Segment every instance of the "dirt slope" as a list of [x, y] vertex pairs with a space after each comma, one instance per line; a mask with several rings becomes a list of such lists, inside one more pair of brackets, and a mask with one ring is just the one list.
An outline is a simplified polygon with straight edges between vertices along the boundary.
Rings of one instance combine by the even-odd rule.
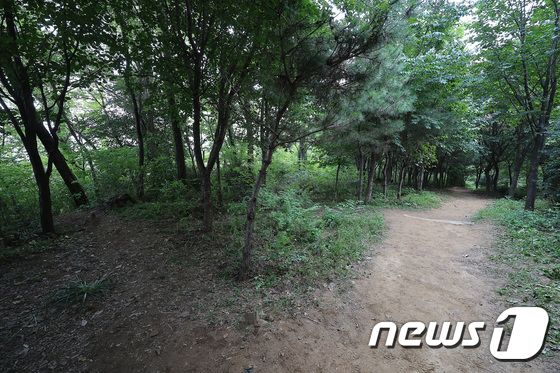
[[[489, 260], [495, 229], [486, 223], [468, 224], [473, 214], [489, 202], [462, 190], [453, 190], [441, 208], [423, 212], [386, 211], [385, 216], [388, 227], [386, 238], [363, 268], [366, 275], [356, 281], [349, 292], [339, 292], [335, 289], [323, 291], [321, 306], [298, 319], [268, 323], [247, 338], [232, 337], [230, 331], [213, 332], [205, 341], [185, 345], [183, 352], [172, 347], [162, 356], [165, 362], [164, 368], [173, 371], [192, 370], [242, 372], [244, 368], [253, 367], [254, 372], [499, 372], [526, 371], [558, 371], [557, 363], [542, 356], [530, 362], [505, 363], [496, 361], [489, 352], [489, 339], [494, 320], [507, 306], [501, 303], [495, 291], [505, 282], [504, 272], [494, 268]], [[425, 347], [420, 349], [388, 348], [371, 349], [367, 346], [373, 323], [386, 320], [402, 323], [415, 320], [425, 321], [485, 321], [489, 327], [481, 336], [482, 345], [475, 349], [432, 349]]]

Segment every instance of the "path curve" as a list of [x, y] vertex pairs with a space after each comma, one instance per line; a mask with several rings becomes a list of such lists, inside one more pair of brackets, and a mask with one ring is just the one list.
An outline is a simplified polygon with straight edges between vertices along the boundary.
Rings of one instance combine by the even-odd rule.
[[[489, 352], [489, 340], [495, 318], [507, 308], [495, 291], [504, 284], [506, 276], [488, 257], [493, 251], [495, 228], [486, 222], [473, 224], [455, 224], [459, 222], [471, 222], [474, 214], [491, 202], [465, 190], [452, 189], [440, 208], [424, 211], [385, 210], [384, 214], [388, 230], [382, 243], [372, 249], [372, 253], [361, 266], [359, 277], [350, 288], [338, 288], [332, 284], [317, 292], [321, 303], [306, 314], [293, 320], [279, 320], [261, 327], [257, 334], [227, 344], [219, 333], [212, 336], [212, 342], [173, 357], [175, 367], [190, 370], [241, 372], [252, 366], [255, 372], [494, 372], [555, 371], [550, 361], [540, 357], [530, 362], [505, 363], [496, 361]], [[477, 348], [432, 349], [427, 347], [407, 349], [401, 347], [372, 349], [367, 346], [372, 328], [378, 321], [393, 321], [400, 325], [409, 321], [465, 322], [484, 321], [488, 327], [481, 335], [481, 346]], [[216, 346], [214, 350], [208, 350], [209, 345]]]
[[444, 222], [470, 222], [474, 214], [490, 202], [459, 188], [450, 191], [442, 207], [422, 212], [405, 212], [401, 210], [388, 210], [384, 213], [388, 231], [382, 244], [374, 249], [375, 253], [364, 267], [366, 276], [355, 281], [355, 285], [349, 293], [339, 295], [336, 291], [329, 291], [319, 308], [298, 320], [281, 321], [275, 328], [256, 337], [253, 346], [233, 359], [231, 371], [243, 371], [239, 368], [254, 365], [256, 371], [279, 371], [302, 372], [322, 371], [359, 372], [395, 372], [399, 371], [436, 372], [469, 372], [478, 371], [499, 372], [548, 370], [539, 358], [529, 363], [509, 363], [497, 362], [488, 351], [490, 327], [483, 333], [481, 347], [474, 349], [432, 349], [424, 347], [420, 349], [386, 348], [371, 349], [366, 345], [374, 322], [390, 320], [401, 324], [408, 321], [484, 321], [491, 326], [496, 318], [506, 307], [495, 292], [505, 281], [488, 260], [493, 242], [495, 229], [487, 223], [473, 224], [448, 224]]

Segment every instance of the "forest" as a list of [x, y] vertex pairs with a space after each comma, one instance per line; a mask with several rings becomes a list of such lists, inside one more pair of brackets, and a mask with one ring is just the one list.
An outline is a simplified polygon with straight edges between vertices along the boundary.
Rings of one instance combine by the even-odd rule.
[[[373, 242], [382, 242], [393, 225], [384, 223], [383, 210], [420, 212], [447, 204], [449, 189], [491, 202], [476, 218], [502, 226], [501, 242], [515, 242], [520, 251], [508, 256], [511, 269], [521, 264], [526, 278], [517, 277], [501, 293], [546, 306], [554, 322], [560, 314], [560, 114], [557, 88], [560, 51], [560, 1], [554, 0], [271, 0], [262, 1], [166, 0], [0, 0], [0, 259], [4, 289], [17, 282], [32, 290], [29, 273], [18, 277], [18, 270], [33, 265], [50, 284], [37, 296], [72, 319], [77, 312], [96, 315], [129, 277], [115, 274], [117, 263], [142, 256], [139, 282], [158, 282], [156, 272], [176, 282], [166, 289], [188, 289], [200, 273], [211, 274], [212, 292], [197, 282], [201, 297], [215, 291], [211, 305], [201, 303], [197, 312], [207, 318], [211, 310], [228, 309], [250, 318], [247, 307], [267, 313], [293, 311], [316, 288], [350, 276]], [[554, 352], [560, 344], [560, 329], [553, 323], [547, 346]], [[11, 312], [19, 313], [15, 289], [2, 291]], [[0, 346], [20, 351], [14, 336], [0, 333]], [[135, 366], [94, 365], [94, 371], [133, 371]], [[17, 357], [3, 359], [0, 368], [17, 371]], [[79, 269], [52, 280], [50, 276], [74, 266]], [[217, 310], [208, 323], [227, 323]], [[70, 255], [72, 263], [54, 265]], [[49, 369], [78, 369], [72, 364]], [[45, 257], [54, 264], [38, 265]], [[236, 293], [228, 299], [223, 292]]]

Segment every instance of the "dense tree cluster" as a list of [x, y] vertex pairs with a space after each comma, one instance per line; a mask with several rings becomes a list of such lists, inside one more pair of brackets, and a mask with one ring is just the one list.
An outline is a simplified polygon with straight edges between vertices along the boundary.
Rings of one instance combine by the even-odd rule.
[[[44, 232], [54, 232], [53, 214], [74, 207], [99, 203], [125, 192], [142, 202], [174, 193], [197, 202], [203, 231], [212, 232], [216, 211], [225, 211], [229, 201], [247, 201], [242, 270], [245, 274], [250, 266], [259, 196], [279, 149], [297, 153], [299, 163], [313, 162], [336, 170], [331, 200], [341, 199], [340, 172], [348, 169], [355, 177], [349, 187], [357, 200], [371, 203], [375, 183], [379, 180], [384, 195], [392, 184], [400, 198], [405, 184], [417, 189], [463, 185], [469, 180], [493, 193], [508, 187], [510, 197], [526, 197], [526, 209], [533, 209], [537, 193], [557, 199], [559, 191], [559, 132], [556, 102], [560, 27], [560, 10], [557, 0], [479, 0], [470, 7], [443, 0], [272, 0], [256, 4], [250, 1], [105, 1], [62, 0], [30, 1], [2, 0], [0, 19], [0, 162], [0, 201], [2, 226], [17, 226], [26, 215], [21, 209], [37, 215]], [[37, 194], [23, 193], [35, 189]]]

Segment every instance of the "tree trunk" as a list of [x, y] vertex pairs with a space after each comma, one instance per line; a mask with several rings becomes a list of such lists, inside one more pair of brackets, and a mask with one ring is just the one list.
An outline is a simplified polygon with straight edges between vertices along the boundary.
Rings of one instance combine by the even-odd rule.
[[387, 163], [386, 168], [387, 166], [386, 174], [387, 182], [387, 186], [391, 184], [393, 180], [392, 178], [393, 170], [393, 161], [390, 150], [387, 153]]
[[339, 160], [337, 163], [336, 173], [335, 184], [335, 201], [338, 201], [338, 189], [339, 179], [339, 175], [341, 164], [341, 163]]
[[174, 140], [175, 160], [177, 175], [177, 180], [181, 181], [185, 184], [187, 175], [186, 169], [184, 145], [182, 135], [182, 133], [179, 122], [179, 116], [177, 110], [177, 106], [176, 99], [171, 87], [168, 87], [167, 96], [169, 115], [170, 121]]
[[532, 211], [534, 210], [535, 202], [537, 193], [538, 175], [538, 169], [540, 162], [542, 152], [544, 148], [545, 143], [545, 139], [544, 130], [539, 130], [535, 140], [534, 147], [531, 156], [530, 163], [530, 167], [527, 179], [527, 196], [525, 204], [525, 210]]
[[358, 162], [359, 167], [358, 168], [359, 175], [358, 180], [358, 186], [357, 199], [360, 200], [362, 199], [363, 191], [363, 177], [365, 162], [365, 158], [360, 150]]
[[211, 171], [205, 170], [202, 175], [202, 184], [201, 184], [203, 216], [203, 230], [206, 232], [211, 232], [213, 223], [212, 209], [211, 186]]
[[484, 171], [485, 177], [485, 188], [487, 193], [490, 193], [492, 184], [490, 174], [490, 166], [487, 166]]
[[513, 171], [511, 176], [511, 180], [509, 188], [508, 194], [510, 198], [515, 198], [516, 193], [518, 185], [519, 178], [523, 165], [525, 161], [527, 150], [526, 152], [527, 147], [523, 147], [523, 142], [522, 133], [520, 134], [518, 133], [515, 156], [513, 166]]
[[499, 175], [500, 170], [499, 165], [497, 162], [494, 166], [493, 186], [494, 193], [498, 191]]
[[191, 161], [192, 170], [194, 174], [198, 176], [198, 171], [197, 166], [192, 148], [189, 138], [189, 134], [188, 131], [186, 131], [185, 136], [185, 140], [188, 154]]
[[404, 177], [406, 166], [404, 163], [399, 174], [399, 182], [398, 186], [397, 199], [400, 200], [401, 200], [402, 194], [402, 190], [404, 179]]
[[[135, 126], [138, 144], [138, 172], [139, 172], [137, 181], [136, 190], [137, 197], [140, 199], [144, 199], [144, 183], [145, 161], [144, 127], [138, 100], [128, 74], [128, 70], [125, 74], [125, 83], [127, 87], [133, 107], [133, 113], [135, 122]], [[127, 58], [127, 71], [130, 63]]]
[[483, 168], [477, 168], [476, 173], [475, 188], [478, 189], [480, 185], [480, 182], [483, 170], [481, 169]]
[[304, 138], [303, 138], [299, 140], [298, 155], [298, 161], [301, 162], [305, 162], [307, 159], [307, 149]]
[[216, 162], [217, 178], [217, 193], [218, 205], [221, 209], [223, 206], [223, 196], [222, 191], [221, 174], [221, 170], [220, 159], [219, 155]]
[[252, 174], [253, 172], [254, 157], [255, 139], [254, 126], [252, 122], [250, 122], [247, 117], [246, 123], [247, 137], [247, 163]]
[[424, 172], [424, 166], [422, 165], [419, 170], [418, 173], [417, 186], [417, 190], [421, 192], [422, 191], [423, 191]]
[[366, 194], [364, 202], [367, 204], [371, 203], [372, 198], [373, 186], [374, 182], [375, 170], [375, 153], [372, 151], [370, 158], [370, 162], [368, 172], [368, 176]]
[[266, 177], [267, 170], [271, 162], [274, 149], [274, 145], [272, 143], [267, 149], [262, 160], [261, 166], [253, 189], [251, 197], [248, 202], [247, 209], [247, 218], [244, 241], [244, 245], [242, 261], [240, 272], [240, 279], [244, 280], [248, 279], [251, 262], [253, 247], [253, 243], [254, 227], [257, 203], [258, 196], [261, 188]]
[[388, 179], [389, 172], [390, 156], [387, 152], [385, 164], [383, 170], [383, 193], [385, 198], [387, 197], [388, 187], [389, 180]]
[[144, 138], [142, 128], [141, 121], [139, 118], [136, 122], [136, 128], [138, 144], [138, 173], [139, 171], [137, 182], [137, 195], [139, 199], [143, 199], [145, 194], [144, 180], [145, 170], [145, 153]]
[[37, 146], [37, 139], [34, 133], [32, 134], [28, 133], [25, 140], [25, 146], [33, 169], [34, 175], [38, 189], [39, 197], [39, 202], [40, 222], [43, 233], [50, 233], [54, 232], [54, 222], [52, 210], [52, 204], [49, 181], [49, 178], [45, 171]]
[[[264, 108], [263, 120], [261, 123], [259, 130], [259, 135], [261, 154], [261, 165], [265, 163], [268, 150], [268, 148], [266, 144], [269, 133], [268, 129], [264, 122], [268, 119], [268, 107], [265, 101]], [[262, 178], [261, 183], [262, 185], [266, 185], [267, 180], [267, 176], [266, 172], [261, 176], [260, 174], [258, 176]]]

